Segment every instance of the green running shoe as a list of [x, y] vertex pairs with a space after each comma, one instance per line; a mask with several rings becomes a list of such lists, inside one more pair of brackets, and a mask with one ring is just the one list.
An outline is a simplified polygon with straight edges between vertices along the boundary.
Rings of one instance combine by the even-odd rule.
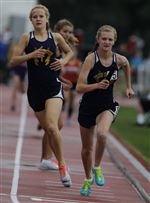
[[93, 167], [93, 173], [95, 177], [95, 181], [97, 185], [102, 186], [103, 186], [105, 182], [103, 172], [102, 174], [102, 170], [101, 167]]
[[84, 196], [89, 196], [91, 192], [91, 185], [93, 184], [94, 180], [93, 176], [89, 181], [89, 179], [85, 179], [84, 182], [84, 184], [80, 191], [80, 194]]

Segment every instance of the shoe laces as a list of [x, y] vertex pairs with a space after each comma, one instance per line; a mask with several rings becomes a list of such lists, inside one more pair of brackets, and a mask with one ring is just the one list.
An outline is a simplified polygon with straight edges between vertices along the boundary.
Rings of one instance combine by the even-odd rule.
[[102, 169], [101, 168], [98, 168], [94, 169], [96, 173], [96, 175], [99, 180], [102, 179]]
[[86, 193], [88, 191], [91, 184], [90, 181], [86, 180], [84, 182], [83, 189]]
[[90, 184], [91, 183], [87, 180], [84, 181], [83, 189], [86, 191], [88, 191]]
[[58, 164], [57, 160], [53, 159], [50, 159], [51, 162], [57, 164]]

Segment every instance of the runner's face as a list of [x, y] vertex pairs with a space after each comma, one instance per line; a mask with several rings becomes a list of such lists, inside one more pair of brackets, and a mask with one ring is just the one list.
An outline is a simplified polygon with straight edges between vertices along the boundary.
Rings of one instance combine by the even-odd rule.
[[32, 15], [31, 21], [35, 29], [39, 30], [40, 29], [46, 28], [46, 24], [48, 21], [45, 14], [45, 11], [42, 9], [37, 8], [33, 10]]
[[65, 25], [65, 27], [64, 25], [62, 29], [61, 29], [59, 33], [62, 35], [66, 42], [68, 42], [68, 40], [73, 31], [73, 28], [71, 26]]
[[97, 40], [97, 41], [99, 44], [99, 48], [105, 50], [103, 51], [107, 51], [112, 50], [112, 48], [114, 44], [115, 40], [114, 42], [114, 33], [110, 31], [111, 32], [107, 32], [106, 31], [102, 32]]

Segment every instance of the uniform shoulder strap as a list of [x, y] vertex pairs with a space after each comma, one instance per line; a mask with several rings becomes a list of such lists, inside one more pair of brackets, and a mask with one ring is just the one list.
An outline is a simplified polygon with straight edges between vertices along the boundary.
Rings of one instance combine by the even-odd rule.
[[48, 38], [55, 40], [54, 39], [52, 33], [49, 31], [48, 34]]
[[31, 31], [30, 34], [30, 39], [32, 39], [36, 36], [34, 36], [34, 31]]
[[112, 65], [108, 74], [106, 77], [107, 80], [110, 80], [113, 74], [116, 70], [115, 66], [116, 68], [116, 62], [117, 64], [116, 59], [116, 55], [117, 54], [113, 53], [113, 60]]
[[97, 63], [99, 61], [99, 57], [96, 50], [95, 52], [94, 50], [95, 59], [95, 63]]
[[117, 60], [116, 53], [113, 52], [113, 63], [117, 63]]

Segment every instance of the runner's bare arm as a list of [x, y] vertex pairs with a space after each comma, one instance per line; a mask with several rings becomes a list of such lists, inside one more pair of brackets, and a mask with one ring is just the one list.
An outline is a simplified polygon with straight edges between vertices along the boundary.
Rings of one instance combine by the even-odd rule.
[[109, 85], [109, 81], [105, 79], [97, 83], [91, 84], [87, 84], [87, 79], [88, 75], [94, 64], [94, 54], [92, 53], [88, 55], [85, 60], [81, 68], [81, 69], [78, 80], [77, 84], [76, 89], [78, 93], [83, 93], [92, 91], [98, 89], [106, 89]]
[[123, 55], [118, 55], [118, 62], [119, 66], [121, 66], [124, 72], [125, 76], [127, 89], [126, 90], [126, 94], [128, 98], [132, 98], [130, 97], [134, 96], [134, 92], [132, 88], [131, 81], [131, 70], [130, 65], [126, 57], [122, 56]]
[[65, 53], [65, 56], [61, 59], [55, 59], [56, 61], [49, 66], [56, 71], [62, 69], [64, 65], [70, 61], [73, 56], [73, 52], [69, 46], [65, 41], [63, 37], [58, 33], [53, 33], [53, 35], [55, 42], [60, 49]]
[[14, 50], [14, 52], [10, 60], [10, 65], [14, 66], [15, 65], [23, 63], [33, 58], [42, 57], [45, 55], [46, 51], [46, 50], [41, 47], [38, 49], [28, 54], [24, 54], [25, 48], [27, 47], [29, 39], [29, 35], [30, 34], [26, 33], [22, 35], [19, 41]]

